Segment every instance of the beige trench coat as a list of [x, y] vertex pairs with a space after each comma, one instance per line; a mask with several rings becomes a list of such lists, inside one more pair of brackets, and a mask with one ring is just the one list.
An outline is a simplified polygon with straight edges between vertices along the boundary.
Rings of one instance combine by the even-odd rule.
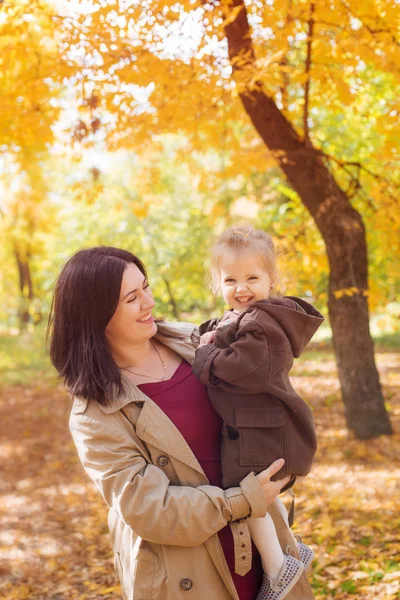
[[[103, 407], [96, 402], [75, 397], [70, 418], [70, 428], [82, 465], [109, 507], [108, 523], [114, 554], [114, 564], [126, 600], [239, 600], [216, 532], [230, 522], [235, 540], [236, 570], [244, 574], [251, 565], [250, 537], [246, 519], [250, 514], [255, 517], [264, 516], [267, 508], [261, 488], [254, 474], [249, 474], [238, 487], [225, 490], [210, 485], [204, 472], [182, 435], [158, 406], [130, 382], [124, 393], [114, 398], [111, 405]], [[157, 338], [192, 364], [198, 339], [197, 330], [191, 324], [159, 324]], [[298, 556], [294, 538], [287, 524], [287, 512], [279, 498], [268, 510], [274, 520], [282, 548], [289, 545], [294, 556]], [[308, 600], [314, 597], [304, 574], [290, 594], [287, 600]], [[170, 331], [182, 333], [182, 339], [167, 336]]]

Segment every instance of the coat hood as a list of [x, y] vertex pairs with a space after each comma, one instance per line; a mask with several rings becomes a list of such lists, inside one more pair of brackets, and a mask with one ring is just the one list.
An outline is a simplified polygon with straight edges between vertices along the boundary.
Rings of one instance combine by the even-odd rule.
[[283, 329], [290, 343], [295, 358], [299, 357], [324, 320], [324, 318], [319, 311], [306, 301], [300, 298], [292, 296], [286, 296], [281, 298], [274, 298], [257, 302], [240, 315], [242, 316], [255, 310], [259, 309], [265, 312], [277, 322]]

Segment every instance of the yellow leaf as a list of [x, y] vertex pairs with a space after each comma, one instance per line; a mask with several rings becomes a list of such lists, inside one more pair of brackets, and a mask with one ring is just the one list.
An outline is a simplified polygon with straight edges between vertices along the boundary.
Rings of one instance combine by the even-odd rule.
[[120, 590], [120, 586], [118, 585], [119, 586], [105, 587], [104, 587], [97, 591], [98, 594], [103, 595], [109, 594], [115, 592], [119, 592]]
[[224, 27], [225, 27], [234, 21], [237, 17], [239, 13], [244, 7], [239, 5], [239, 6], [232, 10], [224, 21], [222, 25]]

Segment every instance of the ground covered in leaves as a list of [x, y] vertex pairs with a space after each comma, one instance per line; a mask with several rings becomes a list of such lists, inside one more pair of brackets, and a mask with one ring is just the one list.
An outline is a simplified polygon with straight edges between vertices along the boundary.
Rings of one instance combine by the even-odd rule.
[[[48, 374], [48, 366], [27, 359], [24, 352], [25, 368], [2, 378], [0, 404], [0, 456], [2, 467], [0, 486], [0, 598], [7, 600], [86, 600], [102, 598], [112, 600], [120, 598], [120, 589], [115, 578], [106, 524], [106, 509], [101, 498], [87, 478], [80, 465], [67, 426], [71, 402], [69, 398]], [[311, 475], [296, 484], [297, 513], [294, 529], [314, 548], [316, 555], [312, 577], [312, 583], [316, 597], [330, 599], [361, 598], [365, 600], [391, 600], [400, 598], [400, 488], [400, 352], [382, 350], [377, 353], [377, 360], [395, 434], [368, 442], [356, 441], [347, 433], [333, 356], [329, 348], [320, 347], [306, 353], [293, 372], [293, 384], [313, 408], [318, 431], [319, 449]], [[32, 361], [36, 367], [28, 373]]]

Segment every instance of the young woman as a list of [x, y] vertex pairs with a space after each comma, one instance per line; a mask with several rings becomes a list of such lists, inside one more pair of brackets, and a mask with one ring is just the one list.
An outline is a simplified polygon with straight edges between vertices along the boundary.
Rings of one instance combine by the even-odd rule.
[[[253, 600], [262, 579], [262, 572], [258, 556], [252, 557], [247, 517], [263, 517], [267, 510], [273, 519], [281, 546], [296, 548], [296, 541], [287, 524], [287, 514], [277, 495], [290, 477], [274, 482], [270, 479], [283, 465], [278, 461], [257, 475], [250, 473], [237, 486], [221, 490], [220, 448], [221, 444], [221, 421], [208, 399], [206, 387], [192, 375], [191, 368], [199, 338], [196, 328], [188, 323], [157, 323], [151, 314], [155, 305], [144, 266], [139, 259], [129, 252], [111, 247], [99, 247], [80, 251], [67, 262], [57, 282], [49, 325], [52, 360], [74, 399], [70, 420], [70, 428], [82, 465], [110, 508], [108, 522], [114, 550], [114, 562], [125, 599], [158, 600]], [[313, 595], [305, 578], [300, 578], [292, 592], [292, 600], [312, 599]], [[244, 576], [232, 574], [234, 549], [238, 569]]]

